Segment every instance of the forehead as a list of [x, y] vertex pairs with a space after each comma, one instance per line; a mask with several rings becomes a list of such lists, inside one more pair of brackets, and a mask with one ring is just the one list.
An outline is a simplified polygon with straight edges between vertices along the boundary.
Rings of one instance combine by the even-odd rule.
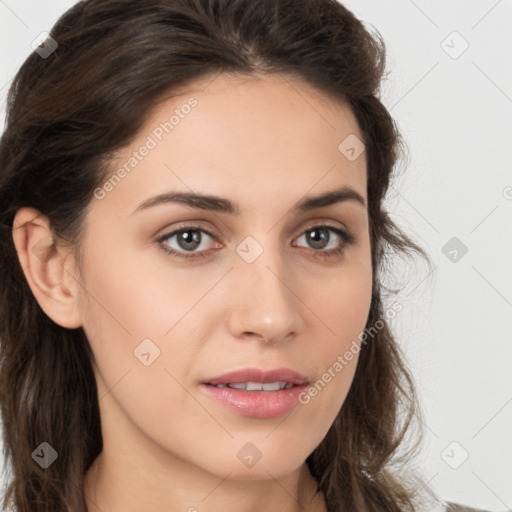
[[345, 134], [355, 134], [362, 142], [363, 136], [353, 112], [346, 102], [314, 87], [303, 78], [292, 74], [278, 73], [249, 75], [238, 73], [222, 73], [218, 75], [205, 77], [185, 89], [181, 89], [166, 101], [164, 97], [155, 108], [145, 127], [145, 132], [174, 107], [193, 96], [199, 103], [199, 108], [195, 108], [191, 115], [186, 115], [189, 119], [200, 113], [204, 124], [216, 129], [225, 128], [237, 129], [243, 126], [246, 133], [253, 133], [260, 136], [278, 133], [281, 137], [307, 135], [315, 139], [326, 138], [336, 142], [339, 137]]
[[[283, 192], [297, 199], [309, 192], [317, 193], [344, 185], [350, 185], [366, 198], [366, 156], [363, 150], [357, 159], [347, 158], [344, 141], [358, 141], [362, 145], [363, 136], [354, 115], [348, 105], [316, 89], [304, 80], [292, 75], [278, 74], [252, 76], [224, 73], [201, 79], [171, 94], [163, 95], [152, 110], [136, 137], [129, 145], [118, 152], [110, 167], [111, 173], [123, 167], [128, 171], [120, 184], [108, 196], [115, 201], [124, 193], [134, 196], [163, 193], [172, 190], [192, 191], [223, 195], [236, 193], [240, 203], [247, 202], [261, 203], [261, 198], [282, 200]], [[145, 147], [144, 157], [135, 157], [133, 153]]]

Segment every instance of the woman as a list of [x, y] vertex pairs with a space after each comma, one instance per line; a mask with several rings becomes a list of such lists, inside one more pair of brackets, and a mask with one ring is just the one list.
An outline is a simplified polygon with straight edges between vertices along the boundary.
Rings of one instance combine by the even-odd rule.
[[437, 500], [411, 468], [410, 458], [419, 445], [407, 438], [418, 410], [414, 385], [387, 322], [401, 306], [385, 299], [379, 276], [391, 251], [427, 255], [395, 225], [381, 205], [402, 143], [394, 122], [377, 97], [386, 61], [383, 41], [370, 35], [352, 13], [334, 0], [148, 0], [89, 0], [76, 4], [55, 25], [47, 42], [24, 62], [9, 92], [7, 125], [0, 144], [2, 238], [1, 351], [0, 395], [7, 462], [14, 472], [3, 503], [17, 511], [216, 511], [283, 510], [336, 511], [473, 510]]

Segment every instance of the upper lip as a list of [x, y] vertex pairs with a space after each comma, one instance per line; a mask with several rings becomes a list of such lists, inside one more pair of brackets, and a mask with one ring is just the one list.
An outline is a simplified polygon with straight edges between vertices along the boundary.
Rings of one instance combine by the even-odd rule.
[[280, 368], [267, 370], [258, 368], [246, 368], [231, 372], [203, 381], [204, 384], [213, 384], [211, 385], [238, 383], [249, 382], [266, 383], [270, 383], [278, 381], [282, 382], [291, 383], [297, 385], [307, 384], [309, 381], [304, 375], [294, 370], [287, 368]]

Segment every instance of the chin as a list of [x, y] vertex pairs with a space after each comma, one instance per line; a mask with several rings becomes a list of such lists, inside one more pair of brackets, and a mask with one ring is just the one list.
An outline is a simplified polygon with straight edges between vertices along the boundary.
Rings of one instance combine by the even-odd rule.
[[221, 473], [223, 478], [229, 474], [229, 478], [235, 480], [268, 480], [274, 478], [282, 478], [292, 473], [302, 466], [307, 456], [308, 455], [301, 456], [301, 451], [288, 445], [268, 445], [259, 449], [255, 446], [258, 444], [244, 441], [239, 448], [238, 444], [235, 452], [233, 452], [228, 448], [223, 457], [219, 457], [219, 452], [213, 452], [214, 458], [210, 462], [215, 466], [215, 473]]

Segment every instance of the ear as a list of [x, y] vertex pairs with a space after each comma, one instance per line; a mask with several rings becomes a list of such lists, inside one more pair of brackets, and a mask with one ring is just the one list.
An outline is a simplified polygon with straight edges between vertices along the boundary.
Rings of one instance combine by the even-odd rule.
[[72, 329], [82, 326], [82, 320], [78, 307], [78, 293], [80, 285], [75, 277], [75, 269], [73, 264], [64, 265], [70, 253], [62, 248], [58, 248], [55, 242], [48, 218], [35, 209], [27, 207], [18, 209], [13, 224], [13, 239], [20, 263], [29, 286], [34, 296], [42, 309], [54, 322], [63, 327]]

